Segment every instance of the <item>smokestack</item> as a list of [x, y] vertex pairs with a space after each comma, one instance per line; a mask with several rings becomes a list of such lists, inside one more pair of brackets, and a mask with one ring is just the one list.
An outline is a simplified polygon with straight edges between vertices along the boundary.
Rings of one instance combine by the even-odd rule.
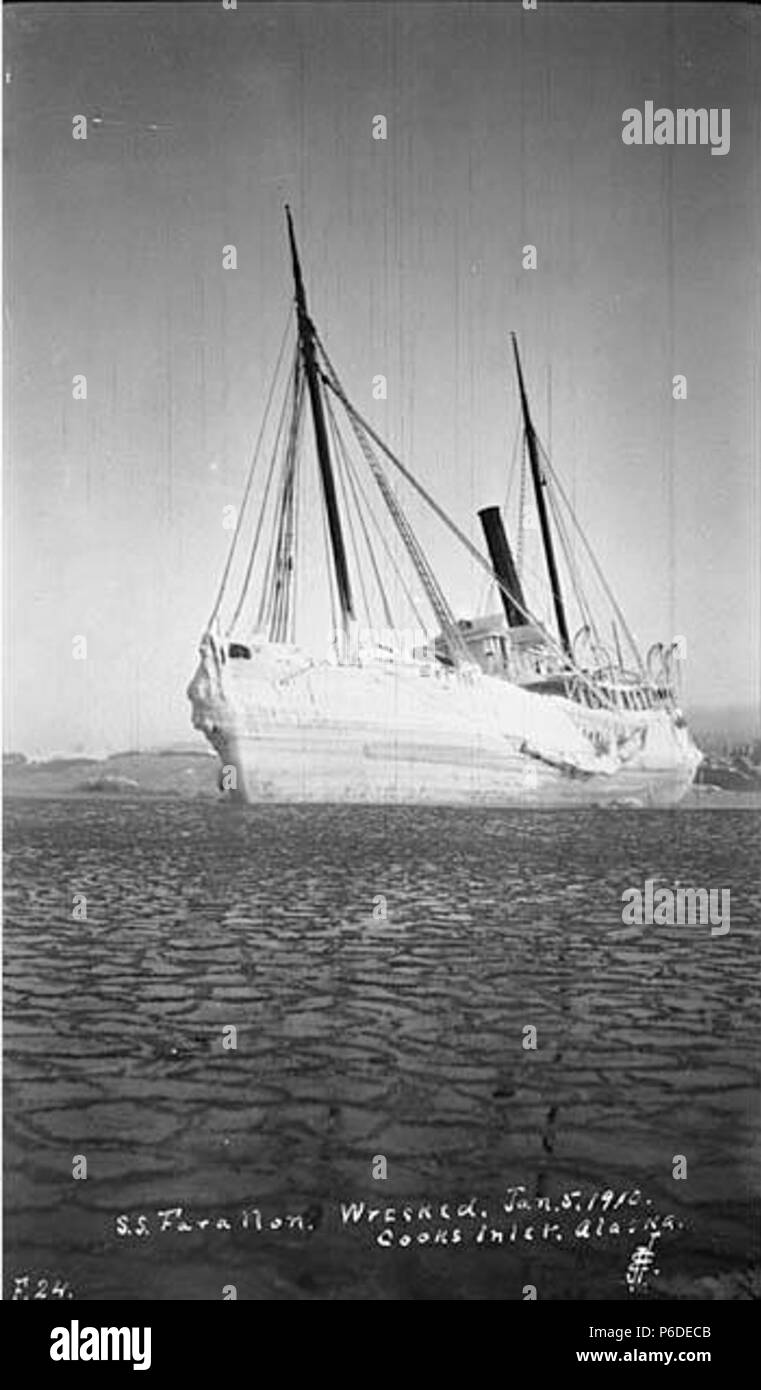
[[500, 594], [504, 608], [508, 626], [512, 628], [526, 625], [528, 620], [524, 613], [516, 606], [516, 601], [525, 611], [526, 605], [522, 589], [498, 507], [489, 507], [480, 510], [478, 514], [482, 525], [492, 567], [501, 584], [506, 587], [500, 589]]

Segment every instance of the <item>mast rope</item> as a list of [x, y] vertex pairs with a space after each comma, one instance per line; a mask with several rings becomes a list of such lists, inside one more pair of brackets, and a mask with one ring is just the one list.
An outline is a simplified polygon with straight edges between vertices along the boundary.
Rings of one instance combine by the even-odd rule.
[[321, 341], [317, 338], [320, 350], [330, 375], [323, 375], [326, 384], [341, 401], [350, 419], [356, 420], [362, 430], [374, 441], [389, 460], [458, 540], [479, 566], [490, 575], [501, 590], [508, 595], [515, 606], [531, 624], [540, 628], [547, 643], [559, 658], [564, 668], [572, 671], [585, 686], [591, 690], [600, 704], [611, 712], [616, 713], [616, 705], [562, 647], [530, 611], [521, 604], [502, 582], [475, 546], [391, 450], [377, 433], [353, 406], [346, 396], [336, 377]]
[[369, 440], [361, 422], [351, 412], [349, 418], [363, 453], [372, 471], [393, 520], [405, 545], [437, 619], [454, 665], [469, 664], [472, 659], [447, 601], [416, 535], [392, 490], [369, 444]]
[[[277, 522], [278, 503], [276, 503], [272, 534], [270, 540], [255, 630], [261, 631], [265, 623], [265, 617], [270, 606], [270, 586], [274, 579], [274, 568], [278, 527]], [[289, 408], [289, 400], [293, 400], [290, 409], [292, 413], [295, 408], [297, 379], [299, 371], [298, 349], [284, 401], [272, 458], [268, 488], [274, 474], [283, 427]], [[256, 550], [264, 521], [267, 497], [265, 496], [259, 518], [257, 530], [249, 560], [244, 587], [236, 614], [240, 611], [251, 574]]]
[[[293, 512], [293, 526], [292, 549], [293, 564], [292, 573], [292, 592], [289, 631], [287, 638], [293, 646], [296, 642], [296, 615], [298, 607], [297, 597], [298, 593], [299, 563], [298, 556], [300, 549], [299, 541], [301, 498], [301, 472], [298, 468], [298, 452], [295, 463], [295, 478]], [[303, 406], [300, 411], [295, 448], [299, 450], [304, 417]]]
[[261, 534], [267, 504], [276, 464], [280, 440], [287, 411], [289, 396], [292, 388], [293, 374], [295, 367], [295, 362], [287, 381], [272, 453], [256, 530], [250, 551], [239, 598], [232, 618], [228, 628], [228, 634], [232, 632], [240, 616], [247, 594], [251, 579], [256, 554]]
[[567, 510], [589, 558], [599, 581], [622, 627], [636, 661], [641, 677], [646, 678], [645, 666], [637, 644], [623, 614], [576, 517], [570, 502], [554, 469], [540, 438], [537, 435], [537, 442], [553, 483]]
[[333, 571], [331, 545], [328, 529], [326, 510], [324, 506], [320, 508], [322, 520], [323, 539], [325, 548], [332, 630], [335, 639], [342, 630], [338, 620], [339, 605], [337, 591], [337, 582]]
[[440, 626], [454, 665], [471, 664], [472, 659], [453, 614], [412, 528], [396, 498], [380, 465], [370, 446], [368, 435], [372, 436], [378, 444], [378, 438], [350, 403], [339, 383], [322, 344], [318, 339], [319, 346], [328, 372], [321, 374], [325, 383], [342, 402], [364, 456], [373, 474], [389, 511], [405, 544]]
[[270, 636], [270, 640], [280, 642], [286, 640], [289, 623], [293, 568], [293, 521], [297, 455], [297, 444], [301, 421], [301, 406], [303, 398], [303, 376], [297, 363], [294, 385], [294, 402], [284, 463], [282, 491], [279, 510], [278, 531]]
[[[385, 590], [377, 561], [358, 496], [353, 464], [340, 431], [330, 398], [326, 396], [325, 402], [337, 451], [341, 457], [351, 492], [354, 505], [370, 559], [376, 584], [379, 592], [387, 626], [393, 628], [394, 624], [393, 616]], [[366, 602], [369, 623], [373, 625], [369, 607]]]
[[560, 543], [572, 589], [583, 624], [589, 628], [595, 639], [599, 643], [599, 632], [586, 599], [572, 551], [566, 527], [555, 496], [551, 487], [548, 491], [549, 507]]
[[363, 569], [357, 544], [344, 474], [343, 458], [337, 444], [335, 415], [326, 396], [325, 402], [332, 442], [338, 480], [358, 579], [361, 599], [363, 605], [368, 626], [372, 627], [372, 617], [365, 586]]
[[249, 468], [242, 501], [215, 602], [207, 624], [207, 631], [211, 628], [218, 614], [223, 599], [245, 512], [250, 494], [266, 424], [283, 358], [292, 320], [292, 311], [289, 310], [274, 371], [271, 380], [264, 413]]
[[518, 535], [516, 565], [519, 577], [524, 582], [523, 565], [525, 531], [524, 520], [526, 501], [526, 483], [527, 479], [525, 434], [522, 428], [520, 432], [521, 442], [521, 461], [519, 505]]
[[[355, 483], [364, 503], [366, 511], [372, 522], [381, 544], [389, 560], [395, 576], [398, 581], [413, 614], [422, 629], [426, 630], [425, 621], [406, 582], [402, 570], [379, 521], [373, 511], [358, 472], [351, 458], [347, 453]], [[388, 612], [389, 625], [393, 627], [393, 616], [389, 607]]]

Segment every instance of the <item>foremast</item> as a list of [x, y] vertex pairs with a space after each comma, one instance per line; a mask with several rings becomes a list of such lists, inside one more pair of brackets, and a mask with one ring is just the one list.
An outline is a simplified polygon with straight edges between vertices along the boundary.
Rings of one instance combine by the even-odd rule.
[[290, 208], [285, 206], [294, 277], [299, 343], [311, 407], [316, 445], [328, 525], [341, 616], [345, 633], [356, 619], [330, 453], [322, 396], [320, 373], [317, 365], [315, 346], [315, 330], [307, 310], [306, 298]]

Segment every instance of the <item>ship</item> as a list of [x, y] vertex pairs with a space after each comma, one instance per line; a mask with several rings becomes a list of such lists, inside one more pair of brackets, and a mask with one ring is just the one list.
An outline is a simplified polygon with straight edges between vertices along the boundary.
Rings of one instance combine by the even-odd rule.
[[[345, 803], [479, 806], [670, 805], [686, 794], [701, 760], [679, 703], [680, 643], [653, 643], [644, 657], [598, 564], [533, 421], [517, 338], [512, 336], [522, 468], [545, 582], [543, 605], [528, 605], [521, 548], [512, 549], [499, 504], [479, 510], [483, 546], [476, 545], [347, 396], [310, 313], [291, 211], [284, 209], [295, 293], [216, 598], [201, 638], [198, 664], [188, 689], [193, 721], [219, 755], [219, 790], [246, 803]], [[458, 618], [400, 495], [404, 490], [484, 574], [493, 611]], [[297, 615], [323, 586], [331, 621]], [[603, 615], [582, 587], [580, 552], [603, 599]], [[312, 449], [302, 439], [311, 416]]]

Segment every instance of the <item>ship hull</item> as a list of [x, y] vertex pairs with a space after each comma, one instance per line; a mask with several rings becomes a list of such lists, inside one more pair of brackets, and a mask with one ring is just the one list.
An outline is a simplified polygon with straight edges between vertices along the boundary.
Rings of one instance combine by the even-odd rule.
[[490, 806], [659, 805], [675, 804], [684, 796], [695, 775], [687, 768], [624, 768], [613, 774], [578, 774], [517, 752], [495, 755], [442, 741], [383, 740], [374, 729], [330, 730], [313, 728], [296, 730], [287, 729], [252, 735], [231, 733], [218, 744], [222, 768], [235, 767], [237, 786], [229, 789], [233, 797], [246, 802], [472, 805]]
[[491, 676], [432, 673], [424, 668], [344, 668], [308, 662], [294, 650], [266, 647], [249, 661], [221, 664], [215, 650], [205, 652], [189, 689], [194, 725], [207, 735], [220, 756], [220, 788], [244, 802], [482, 805], [486, 806], [615, 804], [668, 805], [679, 801], [692, 781], [701, 756], [685, 731], [663, 710], [610, 717], [573, 707], [568, 701], [531, 693]]

